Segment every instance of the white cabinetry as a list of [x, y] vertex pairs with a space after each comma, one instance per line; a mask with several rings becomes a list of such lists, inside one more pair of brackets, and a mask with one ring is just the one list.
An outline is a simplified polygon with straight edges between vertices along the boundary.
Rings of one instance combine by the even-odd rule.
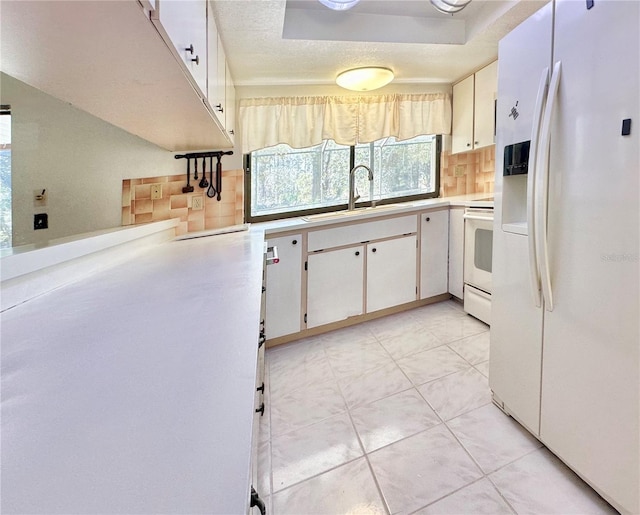
[[228, 136], [232, 143], [235, 141], [235, 101], [236, 99], [234, 83], [229, 70], [228, 62], [226, 62], [225, 69], [225, 126], [224, 126]]
[[474, 114], [473, 107], [474, 79], [473, 75], [453, 86], [452, 115], [452, 154], [468, 151], [473, 149], [473, 118]]
[[301, 328], [302, 269], [302, 234], [268, 239], [268, 246], [277, 246], [280, 262], [266, 267], [266, 305], [265, 328], [267, 338], [271, 339], [285, 335], [299, 332]]
[[463, 276], [464, 260], [464, 207], [450, 208], [449, 241], [449, 293], [463, 300], [463, 294], [464, 280]]
[[409, 215], [312, 231], [308, 235], [307, 314], [307, 328], [344, 320], [349, 317], [380, 310], [416, 300], [417, 274], [417, 215]]
[[498, 62], [496, 61], [475, 73], [474, 111], [474, 150], [495, 144], [495, 103], [497, 96], [497, 72]]
[[342, 249], [319, 252], [308, 256], [308, 263], [307, 286], [308, 290], [307, 305], [307, 329], [345, 319], [349, 317], [363, 314], [364, 254], [364, 245]]
[[[224, 126], [223, 108], [223, 102], [220, 101], [221, 95], [221, 88], [224, 88], [224, 71], [220, 77], [219, 68], [219, 46], [221, 49], [216, 23], [212, 16], [209, 16], [208, 21], [207, 53], [208, 57], [208, 71], [207, 94], [208, 101], [216, 118], [221, 126]], [[216, 104], [220, 104], [220, 110], [216, 108]], [[223, 64], [225, 59], [223, 54], [222, 58]], [[213, 9], [209, 6], [209, 13]]]
[[156, 11], [152, 11], [152, 20], [167, 43], [172, 45], [177, 56], [184, 62], [194, 81], [199, 88], [202, 95], [206, 95], [207, 89], [207, 5], [206, 0], [159, 0]]
[[452, 154], [478, 149], [494, 144], [495, 126], [495, 104], [497, 88], [497, 60], [471, 76], [453, 86], [452, 144]]
[[417, 239], [414, 235], [367, 244], [366, 297], [366, 309], [368, 313], [414, 301], [417, 296], [416, 280], [417, 250]]
[[449, 214], [449, 209], [424, 212], [420, 216], [421, 243], [420, 248], [420, 299], [423, 299], [447, 293], [448, 289]]
[[226, 54], [217, 30], [214, 19], [210, 16], [208, 32], [208, 89], [207, 94], [209, 103], [216, 118], [232, 143], [234, 142], [235, 122], [235, 89], [226, 58]]

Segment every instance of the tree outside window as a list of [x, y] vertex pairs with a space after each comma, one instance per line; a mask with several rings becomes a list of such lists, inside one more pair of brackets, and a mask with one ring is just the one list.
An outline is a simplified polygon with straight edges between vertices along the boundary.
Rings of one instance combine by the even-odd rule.
[[401, 141], [391, 137], [353, 147], [336, 144], [332, 141], [325, 141], [319, 145], [295, 150], [284, 143], [251, 153], [247, 159], [249, 179], [247, 183], [248, 190], [247, 220], [252, 221], [280, 218], [346, 208], [348, 200], [348, 183], [349, 171], [354, 165], [363, 164], [369, 166], [374, 172], [373, 200], [370, 195], [370, 185], [365, 170], [358, 170], [356, 176], [356, 187], [360, 196], [359, 205], [370, 205], [372, 200], [382, 204], [410, 199], [436, 197], [439, 189], [439, 136], [428, 135]]

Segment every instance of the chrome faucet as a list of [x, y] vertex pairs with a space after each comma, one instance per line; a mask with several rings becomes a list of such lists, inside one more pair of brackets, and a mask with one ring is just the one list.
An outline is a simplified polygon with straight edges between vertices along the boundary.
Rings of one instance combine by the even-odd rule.
[[[368, 166], [361, 164], [355, 166], [350, 170], [349, 175], [349, 191], [348, 210], [354, 210], [356, 201], [361, 197], [356, 191], [355, 184], [355, 172], [360, 168], [365, 168], [368, 172], [368, 179], [370, 182], [370, 186], [371, 194], [373, 191], [373, 181], [374, 179], [372, 170]], [[374, 206], [373, 198], [371, 198], [372, 206]]]

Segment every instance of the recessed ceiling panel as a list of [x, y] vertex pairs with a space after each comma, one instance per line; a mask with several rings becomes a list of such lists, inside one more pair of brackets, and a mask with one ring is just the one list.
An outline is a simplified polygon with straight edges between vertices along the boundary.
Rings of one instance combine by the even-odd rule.
[[440, 18], [377, 14], [338, 11], [301, 8], [292, 8], [287, 3], [283, 31], [283, 38], [287, 39], [333, 41], [357, 41], [430, 44], [462, 44], [466, 43], [465, 30], [465, 21], [449, 17], [444, 19]]

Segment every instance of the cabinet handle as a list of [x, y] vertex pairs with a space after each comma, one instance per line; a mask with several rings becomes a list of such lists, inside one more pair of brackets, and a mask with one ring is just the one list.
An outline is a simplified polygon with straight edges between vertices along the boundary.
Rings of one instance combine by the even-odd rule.
[[228, 131], [230, 133], [228, 134], [234, 135], [235, 133], [233, 129], [232, 129]]
[[477, 145], [480, 143], [477, 141], [475, 141], [474, 144]]
[[377, 252], [377, 250], [378, 249], [374, 248], [372, 250], [373, 253]]
[[471, 146], [471, 143], [467, 143], [466, 146], [469, 147]]
[[190, 44], [190, 46], [186, 48], [185, 47], [185, 52], [186, 51], [193, 55], [194, 51], [194, 49], [193, 44]]
[[256, 413], [261, 413], [261, 416], [265, 415], [264, 414], [264, 412], [265, 406], [263, 401], [260, 406], [260, 407], [255, 410]]
[[260, 498], [253, 486], [251, 486], [250, 507], [258, 507], [261, 515], [266, 515], [266, 509], [265, 504]]
[[259, 391], [263, 393], [264, 395], [264, 389], [265, 387], [264, 380], [261, 385], [261, 386], [256, 388], [256, 391]]
[[293, 245], [296, 245], [298, 243], [296, 239], [295, 238], [292, 242]]
[[426, 217], [425, 220], [428, 222], [430, 222], [430, 217]]
[[215, 107], [217, 108], [215, 109], [221, 113], [225, 112], [224, 111], [224, 107], [223, 109], [222, 104], [217, 104]]
[[196, 56], [193, 60], [192, 58], [191, 61], [196, 63], [196, 65], [199, 65], [199, 57], [197, 54]]
[[359, 250], [358, 252], [357, 250], [355, 253], [355, 256], [359, 256], [360, 254]]

